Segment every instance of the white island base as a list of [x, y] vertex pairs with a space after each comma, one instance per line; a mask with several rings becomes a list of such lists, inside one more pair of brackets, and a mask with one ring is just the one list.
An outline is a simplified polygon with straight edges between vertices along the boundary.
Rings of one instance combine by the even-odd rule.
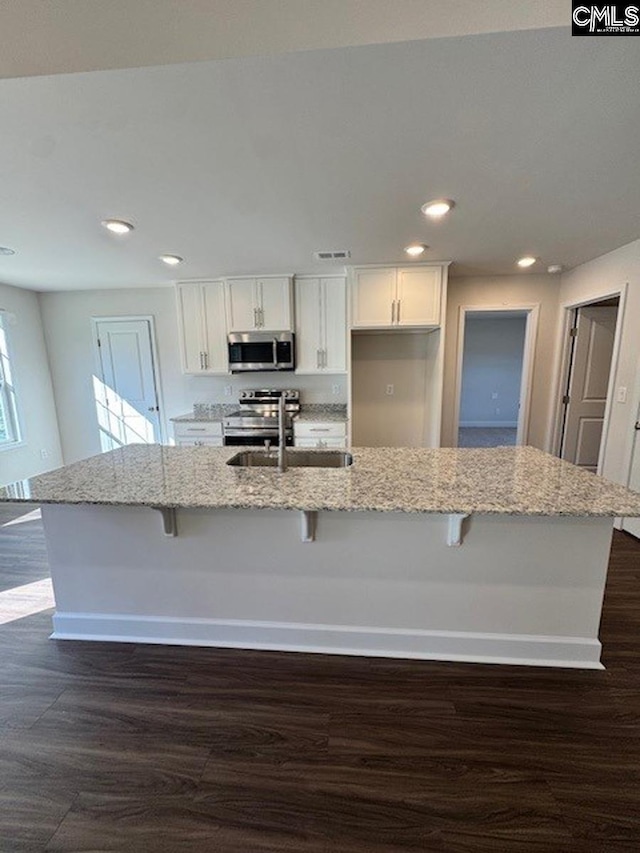
[[316, 541], [302, 542], [303, 514], [295, 511], [252, 509], [177, 509], [177, 537], [164, 536], [161, 515], [151, 508], [53, 505], [42, 507], [56, 601], [53, 638], [62, 639], [175, 644], [570, 667], [601, 668], [598, 632], [612, 532], [612, 518], [543, 517], [474, 515], [464, 522], [460, 547], [447, 545], [457, 520], [441, 514], [361, 512], [318, 512]]

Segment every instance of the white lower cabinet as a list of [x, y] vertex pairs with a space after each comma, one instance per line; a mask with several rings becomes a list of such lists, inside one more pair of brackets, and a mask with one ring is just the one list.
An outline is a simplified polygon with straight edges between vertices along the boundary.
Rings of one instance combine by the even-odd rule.
[[223, 447], [222, 423], [218, 422], [184, 422], [182, 423], [174, 423], [174, 437], [176, 446], [202, 446]]
[[295, 447], [304, 448], [333, 448], [342, 449], [346, 447], [346, 436], [339, 438], [323, 438], [319, 437], [315, 438], [305, 438], [295, 439]]
[[294, 422], [294, 446], [310, 448], [344, 448], [347, 444], [347, 421], [335, 422], [318, 422], [306, 421], [299, 423]]

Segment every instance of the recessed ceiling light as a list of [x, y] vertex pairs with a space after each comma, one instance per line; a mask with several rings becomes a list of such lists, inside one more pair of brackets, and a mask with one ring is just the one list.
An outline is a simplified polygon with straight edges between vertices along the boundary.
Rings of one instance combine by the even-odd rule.
[[0, 246], [0, 255], [5, 256], [10, 256], [16, 254], [15, 250], [12, 249], [8, 247], [4, 247]]
[[561, 272], [562, 270], [562, 265], [558, 264], [551, 264], [550, 266], [549, 264], [547, 271], [551, 274], [556, 274]]
[[175, 266], [183, 262], [184, 259], [180, 256], [168, 254], [159, 255], [159, 259], [164, 263], [170, 266]]
[[134, 226], [130, 223], [123, 220], [113, 219], [107, 219], [102, 221], [102, 225], [109, 231], [118, 235], [126, 234], [134, 230]]
[[536, 263], [537, 259], [532, 256], [524, 256], [517, 261], [518, 266], [522, 268], [527, 268], [531, 266]]
[[424, 214], [432, 218], [440, 218], [449, 212], [455, 205], [454, 201], [447, 199], [438, 199], [427, 202], [420, 208]]
[[424, 244], [412, 244], [405, 247], [404, 250], [408, 255], [413, 256], [418, 256], [422, 254], [428, 247]]

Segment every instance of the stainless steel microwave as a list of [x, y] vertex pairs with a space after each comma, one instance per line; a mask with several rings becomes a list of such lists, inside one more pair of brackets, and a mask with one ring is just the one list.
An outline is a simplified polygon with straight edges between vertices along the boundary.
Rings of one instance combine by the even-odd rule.
[[228, 338], [228, 352], [229, 368], [232, 373], [245, 372], [274, 371], [291, 371], [295, 369], [295, 335], [291, 332], [251, 332], [229, 333]]

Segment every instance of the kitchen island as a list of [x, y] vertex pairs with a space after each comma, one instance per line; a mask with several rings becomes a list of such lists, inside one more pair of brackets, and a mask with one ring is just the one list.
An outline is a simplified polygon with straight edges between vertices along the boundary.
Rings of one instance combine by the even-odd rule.
[[226, 464], [237, 448], [137, 446], [112, 451], [0, 490], [0, 501], [41, 503], [55, 595], [54, 638], [205, 645], [437, 659], [600, 668], [599, 626], [614, 516], [640, 516], [640, 496], [533, 448], [461, 449], [354, 448], [352, 466], [343, 469], [291, 468], [283, 473], [267, 468], [237, 468]]

